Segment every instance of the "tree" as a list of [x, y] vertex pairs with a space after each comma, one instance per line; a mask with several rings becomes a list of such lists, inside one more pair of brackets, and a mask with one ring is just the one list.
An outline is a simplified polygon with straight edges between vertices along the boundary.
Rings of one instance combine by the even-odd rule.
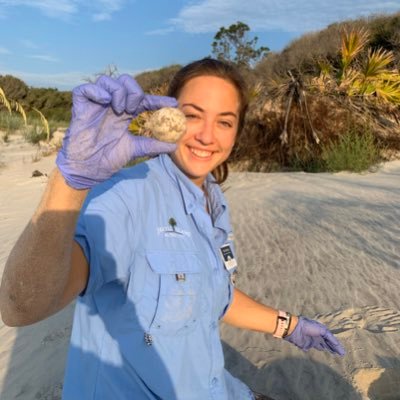
[[232, 24], [227, 28], [221, 27], [214, 37], [214, 41], [212, 44], [212, 52], [215, 57], [220, 60], [235, 62], [239, 67], [252, 67], [257, 61], [268, 53], [270, 49], [267, 47], [262, 46], [258, 49], [256, 48], [258, 37], [256, 36], [250, 40], [248, 38], [249, 26], [242, 22], [238, 21], [236, 24]]

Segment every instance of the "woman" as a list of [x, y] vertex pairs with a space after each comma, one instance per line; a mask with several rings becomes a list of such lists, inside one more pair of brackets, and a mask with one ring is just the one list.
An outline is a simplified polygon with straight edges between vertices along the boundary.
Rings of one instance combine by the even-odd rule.
[[[308, 351], [311, 347], [344, 355], [343, 347], [322, 324], [259, 304], [233, 286], [236, 265], [227, 205], [219, 185], [227, 176], [226, 161], [242, 127], [247, 105], [245, 86], [241, 77], [232, 66], [212, 59], [205, 59], [190, 64], [177, 73], [171, 84], [168, 97], [146, 96], [133, 79], [125, 75], [117, 79], [102, 77], [94, 84], [83, 85], [74, 90], [72, 121], [57, 160], [57, 166], [38, 209], [9, 256], [1, 288], [1, 310], [5, 323], [16, 326], [33, 323], [54, 313], [78, 296], [63, 393], [63, 399], [216, 399], [221, 400], [262, 398], [225, 370], [218, 325], [220, 320], [235, 326], [272, 334]], [[178, 106], [186, 116], [187, 130], [176, 146], [130, 135], [127, 130], [130, 120], [144, 110], [153, 110], [164, 106]], [[132, 168], [120, 169], [133, 157], [161, 154]]]

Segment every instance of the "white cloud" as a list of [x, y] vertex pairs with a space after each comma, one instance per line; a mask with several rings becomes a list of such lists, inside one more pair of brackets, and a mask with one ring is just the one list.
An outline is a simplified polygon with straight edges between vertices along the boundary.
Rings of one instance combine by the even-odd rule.
[[363, 16], [380, 13], [388, 13], [400, 11], [400, 5], [398, 1], [383, 0], [379, 1], [367, 0], [310, 0], [306, 2], [302, 0], [253, 0], [245, 5], [242, 0], [199, 0], [182, 8], [177, 17], [169, 21], [171, 26], [189, 33], [198, 33], [215, 32], [222, 26], [227, 26], [238, 21], [246, 22], [254, 31], [271, 31], [302, 32], [320, 29], [333, 22]]
[[0, 55], [4, 55], [11, 54], [10, 50], [8, 50], [8, 49], [4, 47], [0, 47]]
[[0, 0], [0, 15], [5, 16], [5, 11], [10, 7], [19, 7], [23, 6], [37, 9], [47, 16], [57, 18], [66, 19], [81, 12], [83, 10], [87, 10], [95, 21], [100, 21], [110, 19], [113, 13], [118, 11], [124, 7], [127, 2], [132, 0], [93, 0], [89, 1], [85, 0]]
[[78, 11], [78, 6], [79, 0], [0, 0], [0, 8], [5, 9], [12, 6], [15, 7], [21, 6], [25, 6], [38, 9], [44, 14], [51, 17], [65, 17], [74, 14]]
[[97, 3], [96, 10], [99, 10], [93, 16], [93, 20], [96, 21], [102, 21], [109, 20], [112, 18], [112, 14], [122, 9], [126, 2], [126, 0], [98, 0]]
[[27, 57], [34, 59], [35, 59], [47, 62], [56, 63], [60, 61], [60, 60], [52, 56], [48, 55], [28, 55]]

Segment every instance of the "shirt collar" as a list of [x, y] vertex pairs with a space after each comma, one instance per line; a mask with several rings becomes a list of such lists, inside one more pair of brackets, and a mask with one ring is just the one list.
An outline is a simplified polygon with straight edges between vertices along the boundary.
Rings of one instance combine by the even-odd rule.
[[160, 154], [159, 159], [161, 164], [176, 186], [177, 186], [181, 193], [186, 213], [188, 214], [192, 213], [197, 206], [205, 207], [206, 202], [206, 198], [204, 192], [189, 179], [176, 165], [168, 154]]
[[[203, 191], [197, 186], [178, 168], [169, 155], [165, 154], [161, 154], [159, 157], [160, 162], [176, 186], [177, 186], [181, 193], [186, 213], [191, 214], [197, 206], [206, 207], [206, 197]], [[216, 182], [212, 174], [211, 173], [206, 177], [205, 184], [209, 197], [210, 206], [212, 213], [212, 218], [215, 227], [224, 228], [226, 223], [224, 216], [227, 208], [227, 204], [220, 187]]]
[[227, 204], [225, 198], [223, 194], [220, 186], [215, 182], [215, 178], [210, 174], [207, 178], [206, 183], [206, 187], [208, 192], [210, 205], [211, 214], [214, 226], [221, 229], [226, 230], [229, 219], [227, 208]]

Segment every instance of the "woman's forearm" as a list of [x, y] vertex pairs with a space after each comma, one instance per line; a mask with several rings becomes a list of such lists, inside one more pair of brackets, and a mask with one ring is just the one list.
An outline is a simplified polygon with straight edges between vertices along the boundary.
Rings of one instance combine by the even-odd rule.
[[[277, 325], [278, 310], [264, 305], [256, 301], [235, 287], [233, 301], [223, 319], [224, 322], [237, 327], [272, 334], [274, 333]], [[292, 319], [288, 333], [289, 335], [294, 329], [297, 323], [297, 317], [292, 315]]]
[[51, 176], [47, 187], [40, 203], [35, 213], [14, 246], [5, 265], [0, 291], [0, 309], [3, 320], [7, 325], [16, 326], [30, 324], [44, 318], [58, 310], [58, 304], [69, 276], [74, 231], [79, 212], [87, 193], [86, 190], [74, 190], [67, 185], [59, 171], [55, 169]]

